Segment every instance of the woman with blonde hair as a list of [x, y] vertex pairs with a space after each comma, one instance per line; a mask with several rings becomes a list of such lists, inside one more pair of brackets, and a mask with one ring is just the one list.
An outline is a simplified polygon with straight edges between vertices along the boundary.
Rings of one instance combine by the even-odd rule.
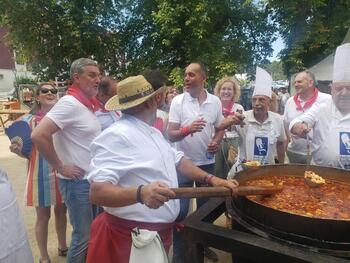
[[[51, 262], [49, 257], [47, 248], [48, 230], [48, 224], [51, 213], [51, 206], [54, 206], [55, 219], [55, 223], [58, 241], [58, 256], [66, 256], [68, 250], [66, 242], [66, 227], [67, 223], [66, 214], [66, 209], [59, 191], [57, 173], [42, 156], [33, 143], [32, 145], [31, 152], [28, 158], [28, 163], [27, 180], [25, 192], [25, 202], [26, 206], [31, 206], [36, 208], [36, 219], [35, 228], [36, 240], [39, 248], [40, 256], [39, 263], [47, 263]], [[35, 98], [35, 103], [30, 113], [23, 116], [21, 120], [27, 122], [31, 130], [35, 128], [50, 109], [55, 105], [58, 100], [58, 91], [52, 83], [47, 82], [39, 85], [36, 91]], [[22, 157], [24, 157], [21, 153], [21, 145], [14, 141], [10, 144], [10, 150]]]
[[[238, 134], [234, 125], [229, 128], [225, 130], [225, 134], [223, 139], [219, 147], [218, 151], [216, 155], [216, 164], [215, 162], [216, 175], [222, 178], [226, 178], [231, 167], [235, 161], [234, 159], [237, 157], [238, 153], [239, 138]], [[235, 114], [236, 112], [243, 113], [244, 109], [243, 106], [237, 103], [240, 97], [240, 87], [237, 80], [233, 77], [224, 77], [218, 81], [216, 85], [214, 90], [214, 94], [220, 98], [222, 105], [222, 110], [224, 117], [230, 116]]]

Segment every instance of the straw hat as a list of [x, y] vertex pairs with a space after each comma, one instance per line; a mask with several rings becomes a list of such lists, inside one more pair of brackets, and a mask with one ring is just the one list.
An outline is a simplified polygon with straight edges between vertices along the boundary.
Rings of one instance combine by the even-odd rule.
[[123, 110], [134, 107], [141, 104], [153, 96], [164, 91], [164, 87], [159, 88], [155, 91], [151, 85], [142, 75], [135, 76], [129, 77], [125, 79], [118, 83], [117, 88], [117, 95], [116, 95], [109, 99], [105, 105], [106, 110]]

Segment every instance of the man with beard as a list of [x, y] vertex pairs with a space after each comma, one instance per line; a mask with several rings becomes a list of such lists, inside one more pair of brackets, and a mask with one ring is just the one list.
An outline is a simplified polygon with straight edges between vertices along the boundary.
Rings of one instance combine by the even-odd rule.
[[289, 127], [292, 133], [301, 137], [305, 138], [311, 129], [313, 131], [312, 144], [311, 150], [312, 154], [312, 158], [311, 163], [317, 165], [324, 166], [339, 167], [345, 169], [350, 169], [350, 153], [348, 140], [350, 133], [350, 46], [350, 42], [337, 48], [334, 61], [333, 74], [333, 81], [331, 87], [331, 92], [332, 98], [321, 104], [315, 104], [309, 111], [298, 117], [291, 122]]
[[[190, 179], [215, 186], [224, 186], [229, 188], [234, 192], [237, 182], [225, 180], [211, 175], [195, 166], [192, 162], [185, 158], [183, 153], [172, 148], [162, 135], [160, 131], [153, 127], [157, 110], [164, 101], [164, 85], [154, 73], [146, 72], [141, 75], [128, 78], [118, 83], [118, 94], [110, 99], [106, 104], [106, 110], [122, 110], [122, 117], [116, 123], [102, 132], [91, 144], [91, 171], [88, 177], [91, 184], [90, 195], [92, 202], [105, 207], [105, 212], [99, 215], [92, 224], [87, 263], [100, 262], [111, 263], [146, 262], [161, 262], [156, 260], [159, 250], [155, 250], [150, 259], [145, 253], [140, 253], [143, 258], [135, 260], [133, 252], [135, 245], [132, 245], [132, 233], [138, 233], [143, 230], [157, 231], [167, 252], [171, 246], [173, 223], [179, 212], [179, 200], [170, 199], [176, 195], [169, 187], [178, 187], [177, 171]], [[139, 227], [140, 231], [134, 229]]]
[[115, 111], [107, 111], [105, 108], [105, 103], [112, 97], [117, 93], [116, 85], [117, 83], [115, 80], [110, 77], [104, 77], [99, 84], [98, 88], [98, 92], [96, 96], [97, 101], [98, 100], [99, 104], [99, 108], [95, 113], [95, 114], [99, 121], [101, 125], [101, 130], [103, 130], [107, 128], [117, 121], [120, 117], [122, 113]]
[[258, 67], [257, 66], [256, 75], [256, 80], [252, 100], [252, 105], [253, 109], [245, 112], [245, 123], [247, 124], [242, 127], [238, 127], [238, 131], [240, 138], [240, 148], [239, 159], [230, 172], [230, 176], [236, 172], [235, 169], [239, 169], [241, 163], [245, 161], [258, 161], [262, 164], [275, 164], [275, 156], [277, 152], [277, 159], [279, 163], [284, 163], [285, 153], [285, 147], [286, 137], [282, 118], [279, 114], [269, 111], [269, 107], [271, 102], [271, 92], [272, 78], [266, 71]]
[[316, 80], [315, 76], [312, 72], [308, 71], [302, 71], [295, 76], [294, 84], [296, 93], [293, 97], [289, 98], [285, 106], [284, 117], [284, 122], [289, 143], [288, 144], [287, 153], [290, 163], [295, 163], [306, 164], [307, 158], [307, 142], [305, 138], [300, 138], [289, 133], [289, 129], [288, 128], [291, 121], [306, 112], [310, 109], [312, 105], [323, 102], [330, 99], [330, 95], [319, 91], [316, 86]]
[[[169, 116], [168, 137], [171, 142], [176, 142], [176, 146], [177, 150], [183, 151], [186, 157], [190, 159], [194, 164], [210, 174], [215, 174], [215, 154], [224, 134], [224, 129], [234, 124], [239, 124], [242, 116], [238, 113], [224, 120], [222, 113], [222, 106], [219, 98], [209, 93], [205, 89], [205, 84], [207, 76], [205, 67], [200, 63], [191, 63], [185, 68], [184, 89], [184, 93], [175, 97], [172, 101], [170, 108]], [[174, 258], [173, 262], [182, 262], [185, 245], [180, 240], [178, 233], [174, 232]], [[177, 220], [180, 221], [186, 217], [189, 209], [189, 199], [182, 199], [181, 202], [180, 214]], [[185, 178], [179, 173], [179, 186], [193, 186], [193, 181]], [[214, 262], [218, 260], [216, 254], [208, 248], [205, 248], [204, 254]], [[208, 199], [197, 199], [197, 207], [201, 207]]]

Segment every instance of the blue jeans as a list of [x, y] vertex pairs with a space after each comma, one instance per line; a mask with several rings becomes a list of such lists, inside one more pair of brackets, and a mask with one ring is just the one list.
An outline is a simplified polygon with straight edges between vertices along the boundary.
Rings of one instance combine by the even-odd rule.
[[60, 191], [67, 207], [71, 224], [73, 229], [70, 247], [67, 256], [67, 263], [83, 263], [85, 262], [88, 245], [90, 230], [90, 226], [92, 222], [95, 217], [95, 213], [94, 206], [90, 204], [89, 199], [89, 195], [90, 185], [87, 180], [72, 180], [60, 179]]
[[[186, 251], [190, 248], [188, 244], [182, 238], [175, 228], [173, 234], [173, 258], [172, 263], [179, 263], [186, 262], [185, 259]], [[180, 200], [180, 211], [178, 216], [175, 222], [180, 222], [185, 219], [188, 213], [190, 200], [186, 198]], [[185, 176], [178, 175], [179, 187], [193, 187], [193, 181], [189, 181]], [[201, 169], [207, 172], [207, 173], [214, 174], [215, 170], [215, 164], [211, 164], [207, 165], [197, 166]], [[209, 200], [208, 198], [197, 198], [197, 209], [203, 205], [203, 204]], [[196, 182], [196, 187], [202, 186], [202, 184]]]

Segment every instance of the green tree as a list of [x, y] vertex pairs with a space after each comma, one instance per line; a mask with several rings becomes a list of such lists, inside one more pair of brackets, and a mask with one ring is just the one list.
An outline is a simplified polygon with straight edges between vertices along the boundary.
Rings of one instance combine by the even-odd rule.
[[279, 24], [279, 31], [283, 38], [286, 45], [285, 49], [281, 51], [281, 58], [284, 64], [285, 72], [289, 75], [309, 67], [316, 63], [329, 54], [341, 43], [350, 25], [350, 1], [346, 0], [297, 0], [293, 1], [283, 0], [267, 0], [269, 7], [273, 9], [274, 13], [273, 19]]
[[9, 40], [14, 49], [25, 56], [32, 64], [33, 71], [43, 79], [53, 79], [56, 75], [66, 78], [70, 63], [78, 57], [89, 57], [98, 61], [110, 74], [122, 77], [140, 72], [146, 68], [157, 68], [179, 80], [179, 70], [192, 61], [200, 61], [207, 65], [211, 82], [223, 75], [230, 75], [252, 68], [254, 64], [259, 63], [272, 53], [271, 44], [275, 37], [273, 24], [269, 16], [269, 11], [265, 3], [248, 0], [196, 0], [188, 1], [166, 0], [134, 0], [114, 1], [110, 0], [96, 1], [65, 0], [61, 1], [47, 0], [0, 0], [0, 11], [1, 23], [10, 29]]
[[265, 69], [270, 73], [274, 81], [275, 80], [286, 80], [287, 78], [288, 77], [284, 74], [283, 67], [283, 62], [279, 60], [274, 60], [276, 61], [272, 61], [272, 62], [262, 66]]

